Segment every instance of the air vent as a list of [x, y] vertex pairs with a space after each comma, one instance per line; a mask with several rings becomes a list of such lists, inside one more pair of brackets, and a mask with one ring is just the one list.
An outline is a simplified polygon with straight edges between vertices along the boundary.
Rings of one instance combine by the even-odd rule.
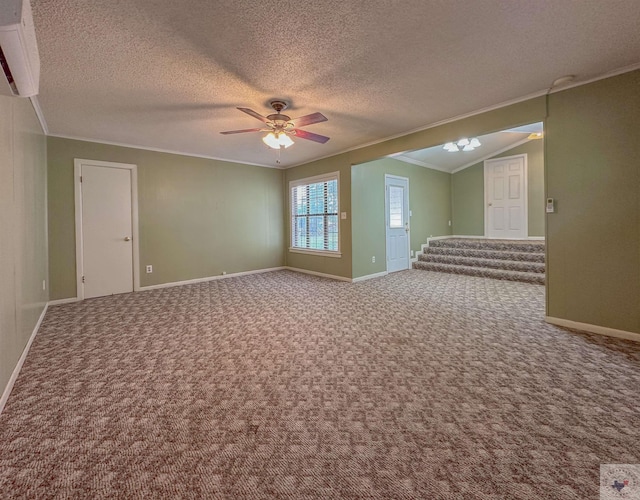
[[15, 95], [19, 95], [19, 92], [8, 64], [1, 47], [0, 48], [0, 64], [4, 73], [12, 93]]

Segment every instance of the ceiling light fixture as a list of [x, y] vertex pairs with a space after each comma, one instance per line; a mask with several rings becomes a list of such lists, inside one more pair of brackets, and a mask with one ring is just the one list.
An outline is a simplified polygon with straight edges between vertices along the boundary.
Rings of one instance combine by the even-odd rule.
[[466, 151], [472, 151], [481, 145], [480, 141], [476, 138], [467, 139], [469, 138], [463, 138], [455, 143], [451, 142], [446, 143], [443, 147], [443, 149], [449, 152]]
[[268, 146], [274, 149], [288, 148], [295, 143], [286, 133], [282, 132], [270, 132], [261, 140]]

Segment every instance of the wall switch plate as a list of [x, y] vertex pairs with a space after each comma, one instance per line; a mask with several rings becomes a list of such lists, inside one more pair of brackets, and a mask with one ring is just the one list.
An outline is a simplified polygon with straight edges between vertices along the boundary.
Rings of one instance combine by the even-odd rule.
[[46, 290], [46, 280], [43, 280], [42, 283], [42, 289], [43, 291]]
[[341, 219], [346, 220], [347, 218], [347, 213], [345, 212], [341, 212]]
[[448, 226], [451, 226], [452, 224], [451, 220], [448, 221]]
[[413, 257], [414, 257], [414, 252], [412, 249], [410, 252], [410, 256]]
[[153, 271], [152, 265], [147, 265], [146, 268], [146, 273], [152, 273]]

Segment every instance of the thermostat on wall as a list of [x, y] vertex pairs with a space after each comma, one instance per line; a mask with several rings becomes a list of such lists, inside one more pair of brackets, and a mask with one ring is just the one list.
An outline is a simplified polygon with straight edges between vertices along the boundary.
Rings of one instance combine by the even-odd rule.
[[555, 213], [555, 202], [553, 198], [547, 198], [546, 203], [546, 213]]

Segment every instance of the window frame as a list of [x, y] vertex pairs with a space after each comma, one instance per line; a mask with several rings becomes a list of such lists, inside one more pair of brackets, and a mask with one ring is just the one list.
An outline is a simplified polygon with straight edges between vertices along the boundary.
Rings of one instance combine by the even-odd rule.
[[[288, 196], [289, 228], [289, 244], [288, 251], [292, 253], [297, 253], [339, 258], [342, 256], [341, 251], [341, 247], [340, 222], [341, 218], [340, 207], [340, 173], [338, 171], [310, 177], [293, 180], [289, 182]], [[302, 186], [327, 182], [335, 180], [337, 185], [337, 250], [323, 250], [298, 247], [294, 247], [294, 216], [292, 203], [293, 199], [292, 193], [293, 189]]]

